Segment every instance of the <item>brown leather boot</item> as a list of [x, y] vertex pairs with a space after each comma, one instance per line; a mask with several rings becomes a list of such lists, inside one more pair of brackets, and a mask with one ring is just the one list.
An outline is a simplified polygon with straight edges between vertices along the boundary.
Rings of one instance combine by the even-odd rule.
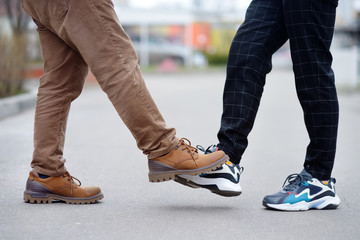
[[[24, 201], [28, 203], [52, 203], [52, 199], [53, 200], [63, 201], [70, 204], [85, 204], [94, 203], [100, 200], [104, 197], [99, 187], [80, 187], [81, 183], [77, 178], [71, 176], [69, 172], [65, 172], [62, 176], [54, 177], [49, 177], [45, 179], [40, 178], [36, 172], [30, 172], [29, 177], [26, 184], [26, 189], [24, 192]], [[75, 184], [74, 180], [77, 180], [79, 184]]]
[[[181, 138], [178, 144], [172, 151], [165, 155], [152, 159], [148, 159], [149, 171], [149, 182], [158, 182], [167, 181], [175, 178], [176, 175], [186, 174], [189, 175], [198, 175], [214, 170], [219, 167], [229, 159], [229, 158], [223, 151], [219, 151], [212, 153], [206, 155], [198, 153], [198, 149], [192, 147], [190, 141], [185, 138]], [[187, 140], [188, 144], [184, 142]]]

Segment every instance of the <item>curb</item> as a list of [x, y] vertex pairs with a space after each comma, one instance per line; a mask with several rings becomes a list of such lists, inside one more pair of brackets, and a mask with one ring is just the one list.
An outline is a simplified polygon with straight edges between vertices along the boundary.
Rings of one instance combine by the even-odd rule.
[[[39, 79], [43, 73], [42, 69], [38, 70], [34, 69], [33, 72], [29, 73], [28, 79], [23, 83], [25, 84], [24, 89], [29, 91], [28, 92], [20, 95], [8, 97], [0, 99], [0, 121], [7, 117], [15, 115], [25, 110], [33, 108], [36, 106], [37, 91], [39, 84]], [[87, 82], [96, 82], [95, 78], [90, 71], [86, 79]]]
[[5, 118], [19, 113], [25, 110], [32, 108], [34, 108], [36, 104], [36, 99], [37, 97], [35, 92], [31, 92], [29, 93], [28, 93], [17, 96], [10, 97], [3, 99], [0, 100], [0, 120], [4, 119]]
[[37, 94], [37, 90], [33, 87], [28, 87], [29, 92], [20, 95], [8, 97], [6, 98], [0, 99], [0, 120], [2, 120], [7, 117], [15, 115], [19, 113], [28, 109], [34, 108], [36, 105]]

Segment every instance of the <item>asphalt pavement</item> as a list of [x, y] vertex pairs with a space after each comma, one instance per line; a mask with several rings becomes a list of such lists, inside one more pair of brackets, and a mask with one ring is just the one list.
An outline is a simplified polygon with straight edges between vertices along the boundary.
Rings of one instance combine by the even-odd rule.
[[[0, 120], [0, 239], [191, 239], [348, 239], [360, 239], [360, 196], [358, 190], [360, 159], [359, 148], [360, 124], [360, 92], [339, 89], [340, 111], [340, 122], [337, 155], [333, 175], [337, 180], [336, 188], [342, 202], [337, 210], [314, 210], [303, 212], [285, 212], [266, 210], [261, 203], [264, 195], [279, 191], [287, 175], [301, 171], [308, 139], [300, 105], [297, 100], [292, 71], [283, 69], [276, 69], [269, 75], [254, 128], [249, 137], [249, 145], [241, 163], [245, 170], [241, 176], [242, 196], [228, 198], [217, 196], [206, 190], [187, 188], [172, 181], [163, 183], [149, 183], [147, 177], [147, 158], [137, 149], [134, 139], [119, 117], [106, 96], [95, 83], [87, 84], [82, 94], [73, 104], [69, 116], [65, 149], [66, 165], [71, 174], [80, 179], [84, 186], [95, 185], [100, 186], [105, 197], [100, 203], [91, 205], [70, 205], [62, 203], [44, 204], [27, 204], [23, 202], [23, 192], [30, 167], [33, 145], [33, 129], [34, 109]], [[176, 127], [178, 137], [187, 137], [193, 144], [206, 146], [217, 143], [216, 135], [219, 128], [222, 105], [222, 93], [225, 76], [225, 70], [169, 74], [148, 73], [143, 76], [168, 125]]]

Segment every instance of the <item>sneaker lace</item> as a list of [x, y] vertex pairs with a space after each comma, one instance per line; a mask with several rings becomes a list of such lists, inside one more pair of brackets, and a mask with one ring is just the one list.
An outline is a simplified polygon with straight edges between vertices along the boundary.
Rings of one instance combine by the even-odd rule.
[[198, 165], [198, 164], [195, 158], [195, 156], [198, 152], [198, 149], [192, 146], [191, 147], [191, 143], [188, 139], [184, 138], [181, 138], [178, 144], [175, 148], [176, 149], [181, 148], [181, 150], [185, 150], [186, 149], [189, 154], [190, 152], [190, 154], [196, 165], [197, 167]]
[[80, 180], [75, 177], [71, 176], [71, 174], [67, 171], [66, 171], [63, 176], [63, 178], [66, 178], [67, 176], [69, 183], [70, 181], [70, 192], [72, 195], [73, 185], [74, 184], [75, 184], [74, 180], [75, 180], [79, 183], [76, 185], [81, 186], [81, 184]]
[[196, 145], [196, 148], [201, 151], [205, 153], [205, 151], [206, 151], [204, 147], [200, 145]]
[[[290, 174], [285, 180], [282, 187], [284, 191], [292, 191], [298, 186], [305, 180], [303, 176], [299, 174]], [[289, 184], [285, 186], [286, 182], [290, 183]]]
[[206, 149], [201, 145], [196, 145], [196, 148], [201, 151], [205, 153], [204, 154], [212, 153], [213, 151], [212, 149], [216, 147], [216, 145], [211, 145]]
[[[201, 151], [205, 153], [203, 154], [208, 154], [213, 152], [214, 150], [215, 147], [216, 151], [219, 149], [217, 149], [217, 145], [211, 145], [206, 149], [201, 145], [196, 145], [196, 148]], [[238, 164], [235, 165], [238, 167], [240, 175], [243, 172], [244, 168], [239, 166]], [[233, 163], [230, 161], [225, 162], [225, 164], [229, 165], [227, 166], [231, 166]], [[221, 166], [216, 169], [217, 170], [218, 170], [222, 168], [222, 166]], [[204, 174], [202, 174], [202, 176], [206, 175], [206, 173]]]

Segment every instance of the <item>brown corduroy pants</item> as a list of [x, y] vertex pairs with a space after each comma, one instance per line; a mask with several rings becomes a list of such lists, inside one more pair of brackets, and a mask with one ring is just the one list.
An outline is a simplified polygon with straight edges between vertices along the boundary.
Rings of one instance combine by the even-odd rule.
[[36, 172], [52, 176], [62, 175], [65, 171], [63, 152], [67, 120], [71, 102], [79, 96], [82, 90], [89, 68], [112, 103], [120, 116], [135, 138], [138, 148], [151, 159], [169, 152], [178, 143], [174, 128], [167, 127], [163, 118], [146, 87], [138, 63], [137, 56], [130, 39], [121, 26], [116, 14], [111, 0], [23, 0], [23, 7], [32, 17], [38, 28], [42, 54], [44, 61], [44, 75], [40, 80], [35, 116], [34, 137], [34, 151], [31, 166]]

